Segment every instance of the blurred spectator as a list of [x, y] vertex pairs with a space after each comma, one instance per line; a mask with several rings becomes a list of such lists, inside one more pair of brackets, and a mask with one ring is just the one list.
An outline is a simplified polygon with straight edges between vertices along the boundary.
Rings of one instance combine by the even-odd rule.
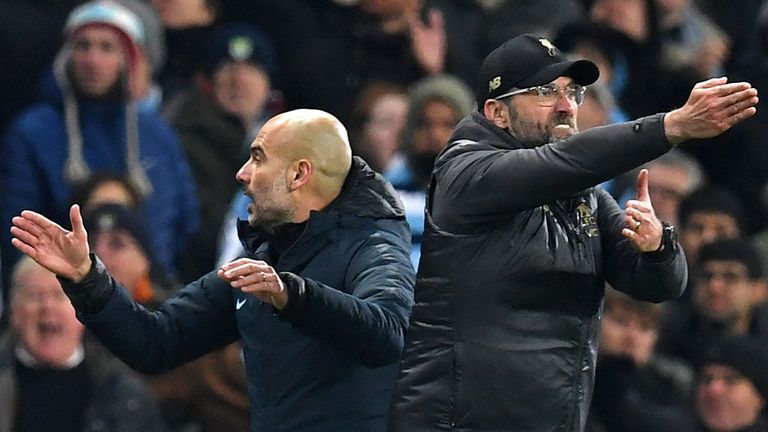
[[118, 432], [155, 431], [166, 430], [149, 389], [119, 362], [94, 343], [84, 341], [84, 328], [75, 315], [75, 311], [54, 274], [41, 267], [26, 256], [18, 261], [13, 271], [9, 306], [11, 330], [0, 343], [0, 393], [0, 432], [47, 431], [94, 431], [101, 430]]
[[684, 197], [679, 204], [678, 215], [680, 234], [679, 238], [684, 250], [690, 268], [698, 262], [699, 249], [704, 245], [720, 239], [734, 239], [744, 236], [743, 222], [744, 218], [744, 212], [740, 203], [728, 190], [715, 186], [705, 186], [692, 192]]
[[[584, 9], [578, 0], [540, 0], [536, 1], [520, 0], [474, 0], [478, 5], [481, 17], [478, 31], [481, 35], [477, 43], [479, 55], [484, 56], [509, 39], [519, 35], [527, 33], [550, 39], [554, 38], [556, 30], [569, 23], [579, 21], [584, 17]], [[556, 44], [561, 49], [567, 52], [567, 48]]]
[[688, 425], [688, 396], [691, 389], [692, 371], [682, 363], [654, 352], [664, 306], [657, 303], [642, 302], [609, 288], [605, 294], [601, 341], [598, 354], [595, 386], [590, 415], [590, 422], [593, 428], [598, 424], [607, 432], [676, 432]]
[[[679, 149], [672, 149], [671, 151], [641, 167], [649, 170], [649, 193], [654, 206], [654, 210], [659, 219], [674, 225], [678, 225], [678, 212], [681, 200], [695, 190], [701, 187], [705, 180], [703, 171], [696, 159]], [[634, 170], [621, 177], [614, 182], [616, 188], [612, 192], [624, 190], [619, 196], [618, 200], [621, 205], [630, 199], [634, 198], [633, 181], [637, 174]]]
[[70, 204], [79, 204], [84, 212], [89, 212], [100, 205], [105, 204], [119, 204], [129, 208], [137, 209], [141, 209], [141, 197], [139, 193], [127, 179], [122, 175], [109, 172], [99, 172], [93, 174], [88, 180], [73, 187], [72, 195], [70, 200]]
[[419, 0], [361, 0], [355, 7], [347, 22], [334, 32], [306, 41], [298, 50], [294, 50], [285, 69], [283, 90], [289, 106], [309, 106], [329, 111], [345, 123], [349, 122], [353, 103], [367, 86], [374, 82], [385, 81], [406, 87], [422, 78], [444, 72], [451, 73], [473, 82], [477, 71], [477, 56], [472, 49], [471, 40], [472, 32], [461, 19], [450, 2]]
[[353, 107], [350, 124], [350, 138], [353, 152], [366, 160], [373, 169], [382, 173], [395, 161], [402, 158], [402, 154], [399, 153], [408, 105], [406, 90], [401, 86], [386, 82], [374, 82], [365, 88], [359, 96]]
[[454, 128], [460, 120], [472, 112], [474, 107], [474, 95], [467, 85], [457, 78], [449, 75], [440, 75], [427, 78], [418, 82], [409, 90], [407, 115], [403, 135], [402, 148], [405, 158], [390, 166], [384, 173], [384, 177], [389, 180], [398, 192], [403, 202], [412, 237], [412, 246], [411, 257], [414, 267], [418, 266], [422, 233], [424, 229], [424, 211], [426, 195], [435, 158], [448, 143]]
[[237, 171], [248, 154], [250, 142], [268, 117], [275, 113], [271, 102], [276, 91], [272, 86], [272, 79], [278, 74], [274, 49], [269, 38], [253, 25], [242, 23], [221, 25], [206, 38], [193, 90], [179, 93], [166, 107], [165, 114], [179, 135], [197, 186], [197, 195], [201, 205], [202, 223], [199, 232], [192, 237], [190, 245], [179, 266], [179, 276], [184, 283], [202, 276], [214, 266], [218, 241], [225, 216], [238, 185], [232, 173]]
[[615, 100], [606, 86], [598, 81], [586, 87], [584, 98], [577, 114], [577, 123], [580, 131], [584, 131], [594, 127], [606, 125], [614, 122], [616, 106], [615, 105]]
[[112, 275], [129, 290], [131, 297], [146, 307], [154, 309], [177, 289], [176, 284], [166, 274], [162, 267], [154, 259], [141, 215], [120, 204], [109, 203], [97, 206], [84, 213], [84, 223], [89, 233], [89, 241], [92, 251], [97, 254]]
[[754, 58], [754, 38], [756, 34], [757, 22], [761, 9], [766, 4], [764, 0], [740, 0], [736, 3], [726, 2], [719, 0], [695, 0], [696, 6], [703, 12], [721, 29], [726, 33], [730, 42], [730, 48], [731, 52], [726, 62], [726, 70], [731, 70], [737, 58]]
[[[610, 124], [629, 120], [628, 116], [617, 103], [617, 98], [625, 92], [630, 80], [630, 74], [628, 58], [633, 49], [633, 41], [625, 34], [604, 24], [587, 21], [579, 21], [564, 26], [558, 30], [554, 44], [572, 55], [588, 59], [597, 64], [600, 71], [600, 76], [596, 84], [601, 84], [608, 89], [614, 101], [614, 106], [610, 114]], [[595, 88], [594, 83], [587, 88]], [[602, 98], [598, 92], [596, 96]]]
[[[185, 249], [187, 239], [199, 223], [197, 201], [188, 165], [175, 135], [168, 124], [151, 111], [137, 109], [137, 89], [146, 87], [148, 75], [142, 74], [144, 32], [140, 21], [127, 9], [114, 2], [94, 1], [80, 6], [70, 14], [65, 28], [66, 40], [54, 63], [54, 78], [48, 85], [46, 98], [21, 114], [3, 137], [0, 149], [0, 182], [4, 185], [0, 201], [0, 224], [9, 227], [11, 218], [23, 209], [34, 209], [51, 215], [57, 220], [66, 222], [71, 188], [74, 184], [87, 180], [93, 172], [108, 171], [123, 173], [142, 195], [154, 252], [166, 269], [175, 270], [175, 260]], [[4, 251], [4, 276], [19, 254], [10, 245], [8, 232], [4, 228], [0, 237]]]
[[139, 73], [146, 77], [144, 88], [140, 89], [137, 95], [140, 99], [138, 103], [138, 110], [158, 111], [161, 105], [163, 96], [161, 87], [157, 80], [161, 71], [165, 65], [166, 53], [164, 26], [155, 10], [144, 0], [114, 0], [131, 11], [140, 20], [145, 33], [143, 46], [145, 61], [138, 63], [137, 68]]
[[656, 0], [660, 17], [660, 28], [663, 47], [663, 60], [667, 68], [683, 71], [694, 82], [723, 75], [725, 63], [729, 56], [729, 40], [727, 35], [711, 20], [700, 10], [692, 0]]
[[621, 47], [624, 51], [622, 58], [626, 61], [626, 83], [620, 92], [615, 93], [621, 107], [631, 117], [651, 114], [683, 105], [687, 99], [689, 91], [693, 84], [689, 77], [666, 67], [662, 61], [662, 53], [663, 41], [661, 37], [657, 0], [593, 0], [589, 12], [591, 21], [612, 28], [625, 36], [621, 40]]
[[768, 303], [766, 303], [766, 285], [763, 275], [762, 263], [756, 252], [745, 238], [718, 241], [702, 246], [698, 263], [692, 270], [691, 274], [693, 289], [691, 302], [682, 302], [672, 306], [663, 326], [659, 343], [660, 351], [693, 363], [697, 352], [716, 336], [731, 334], [750, 335], [768, 344]]
[[704, 173], [696, 160], [682, 151], [674, 149], [664, 155], [646, 164], [645, 168], [649, 169], [649, 193], [654, 206], [654, 210], [660, 219], [672, 224], [678, 225], [678, 212], [680, 201], [694, 190], [699, 188], [704, 183]]
[[695, 393], [695, 411], [698, 424], [695, 432], [768, 432], [768, 423], [765, 416], [766, 402], [768, 395], [768, 357], [764, 344], [743, 336], [741, 337], [725, 337], [712, 341], [701, 356], [697, 370], [697, 381]]
[[221, 4], [220, 0], [151, 0], [151, 5], [156, 11], [164, 26], [165, 42], [167, 53], [165, 64], [159, 74], [159, 81], [161, 85], [164, 100], [171, 100], [178, 91], [186, 90], [192, 88], [192, 77], [197, 68], [201, 48], [218, 22]]

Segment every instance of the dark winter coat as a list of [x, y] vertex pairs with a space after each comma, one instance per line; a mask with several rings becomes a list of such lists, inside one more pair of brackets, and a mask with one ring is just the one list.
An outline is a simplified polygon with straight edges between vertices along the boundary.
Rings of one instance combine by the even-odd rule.
[[[82, 320], [109, 349], [134, 368], [144, 372], [160, 372], [242, 338], [251, 404], [251, 431], [305, 431], [309, 432], [386, 431], [386, 418], [412, 302], [414, 272], [409, 259], [409, 232], [401, 205], [392, 187], [357, 157], [339, 197], [321, 212], [313, 212], [299, 238], [275, 260], [272, 249], [258, 233], [243, 240], [252, 258], [265, 260], [278, 270], [290, 293], [289, 306], [280, 312], [220, 280], [214, 271], [187, 286], [153, 313], [140, 309], [104, 270], [98, 259], [86, 279], [78, 284], [63, 283]], [[107, 293], [106, 302], [88, 311], [92, 297]]]
[[602, 302], [605, 281], [636, 298], [657, 302], [680, 296], [687, 279], [686, 263], [680, 246], [670, 241], [660, 253], [641, 254], [620, 233], [625, 224], [624, 213], [606, 192], [592, 186], [663, 154], [671, 148], [663, 133], [662, 114], [633, 122], [594, 129], [553, 144], [528, 149], [476, 112], [459, 123], [448, 146], [436, 160], [427, 205], [425, 230], [413, 310], [403, 363], [390, 417], [390, 432], [451, 431], [582, 431], [593, 387]]

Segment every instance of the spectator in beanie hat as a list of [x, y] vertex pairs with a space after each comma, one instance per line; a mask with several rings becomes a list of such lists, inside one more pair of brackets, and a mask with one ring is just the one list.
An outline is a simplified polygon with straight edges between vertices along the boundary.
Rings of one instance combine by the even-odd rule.
[[201, 230], [194, 238], [193, 243], [185, 255], [180, 274], [182, 281], [191, 281], [202, 275], [215, 265], [217, 246], [227, 210], [237, 190], [237, 184], [231, 173], [237, 171], [247, 154], [249, 144], [267, 117], [274, 114], [270, 103], [273, 99], [272, 77], [278, 72], [274, 49], [269, 38], [253, 25], [244, 23], [234, 23], [221, 26], [206, 40], [192, 90], [179, 94], [167, 107], [166, 116], [179, 134], [183, 148], [191, 165], [203, 216]]
[[697, 383], [695, 395], [695, 409], [700, 431], [738, 432], [755, 432], [768, 430], [765, 414], [765, 404], [768, 397], [768, 352], [758, 341], [746, 336], [727, 336], [713, 340], [711, 344], [703, 350], [697, 369]]
[[141, 215], [120, 204], [103, 204], [84, 214], [84, 223], [91, 233], [89, 240], [95, 253], [99, 256], [118, 282], [127, 287], [133, 298], [146, 306], [153, 308], [169, 295], [173, 288], [161, 267], [153, 258], [149, 241]]
[[[0, 219], [6, 226], [21, 209], [32, 208], [54, 215], [57, 220], [66, 220], [68, 201], [74, 186], [102, 170], [124, 175], [142, 197], [152, 245], [152, 251], [166, 269], [174, 272], [177, 258], [185, 249], [187, 239], [199, 224], [198, 208], [188, 164], [174, 131], [156, 112], [137, 108], [149, 78], [144, 51], [145, 33], [140, 20], [128, 9], [115, 2], [100, 0], [86, 3], [74, 9], [67, 19], [64, 31], [65, 41], [54, 62], [52, 76], [41, 84], [41, 101], [21, 114], [2, 137], [0, 171], [3, 194], [0, 204]], [[18, 256], [8, 243], [7, 230], [3, 230], [4, 275]]]

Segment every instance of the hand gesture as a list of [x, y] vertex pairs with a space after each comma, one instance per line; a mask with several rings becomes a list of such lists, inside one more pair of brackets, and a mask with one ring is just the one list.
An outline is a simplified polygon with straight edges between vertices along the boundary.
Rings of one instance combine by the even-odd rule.
[[11, 243], [18, 249], [32, 258], [40, 265], [59, 276], [78, 282], [82, 280], [89, 272], [92, 264], [89, 255], [89, 247], [81, 213], [78, 205], [73, 205], [70, 210], [70, 217], [72, 232], [67, 230], [42, 215], [32, 211], [26, 210], [12, 219], [11, 233], [13, 237]]
[[664, 126], [667, 137], [672, 144], [678, 144], [688, 139], [708, 138], [716, 136], [726, 131], [736, 124], [752, 116], [757, 112], [755, 106], [758, 102], [757, 91], [747, 82], [727, 83], [727, 78], [723, 77], [709, 80], [695, 84], [685, 105], [668, 113], [664, 118]]
[[262, 301], [273, 305], [276, 309], [281, 310], [285, 307], [288, 301], [288, 296], [284, 284], [273, 267], [262, 261], [245, 258], [241, 258], [225, 264], [217, 271], [217, 275], [223, 280], [228, 283], [234, 288], [240, 289], [241, 293], [252, 294]]
[[409, 17], [409, 24], [412, 43], [412, 49], [414, 56], [421, 66], [425, 70], [430, 74], [436, 74], [442, 72], [444, 68], [447, 46], [446, 35], [444, 29], [442, 12], [435, 9], [429, 11], [427, 24], [423, 23], [417, 11]]
[[638, 175], [637, 182], [637, 199], [627, 201], [625, 212], [625, 219], [627, 228], [622, 229], [622, 233], [626, 238], [630, 240], [637, 249], [642, 252], [650, 252], [658, 250], [661, 245], [663, 230], [662, 223], [655, 215], [650, 198], [648, 188], [648, 169], [642, 169]]

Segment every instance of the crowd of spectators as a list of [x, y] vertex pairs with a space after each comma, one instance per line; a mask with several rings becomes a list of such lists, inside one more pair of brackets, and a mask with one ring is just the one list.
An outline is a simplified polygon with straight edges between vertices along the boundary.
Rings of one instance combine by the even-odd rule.
[[[418, 266], [424, 199], [433, 160], [460, 119], [472, 111], [480, 60], [506, 39], [528, 32], [549, 38], [562, 50], [599, 64], [601, 79], [588, 89], [578, 118], [581, 130], [681, 107], [693, 83], [718, 76], [747, 81], [768, 96], [768, 1], [747, 0], [734, 4], [713, 0], [102, 0], [0, 0], [0, 53], [9, 62], [0, 71], [0, 313], [7, 331], [0, 382], [0, 404], [18, 391], [15, 381], [3, 379], [6, 373], [39, 386], [20, 393], [16, 430], [28, 430], [34, 395], [46, 392], [36, 375], [53, 376], [50, 368], [69, 371], [54, 379], [92, 387], [102, 378], [77, 371], [108, 356], [93, 349], [49, 284], [54, 278], [22, 259], [9, 242], [10, 219], [24, 208], [42, 212], [67, 227], [69, 203], [81, 203], [93, 248], [114, 275], [148, 309], [179, 287], [242, 253], [235, 226], [248, 205], [234, 177], [261, 125], [272, 115], [295, 108], [326, 109], [349, 127], [352, 149], [392, 182], [404, 201], [414, 240], [413, 265]], [[716, 138], [722, 145], [685, 144], [647, 165], [651, 200], [660, 219], [676, 225], [690, 266], [687, 294], [676, 302], [655, 306], [637, 304], [608, 290], [591, 428], [595, 432], [643, 430], [763, 431], [768, 397], [768, 294], [764, 274], [768, 261], [768, 98], [760, 101], [756, 116]], [[241, 430], [248, 413], [237, 343], [169, 375], [145, 380], [147, 390], [130, 373], [108, 363], [127, 391], [139, 393], [143, 404], [157, 397], [164, 425], [178, 431]], [[35, 321], [46, 338], [70, 332], [72, 348], [54, 361], [36, 355], [24, 332]], [[634, 171], [602, 184], [621, 203], [632, 198]], [[97, 421], [89, 410], [51, 418], [83, 425]], [[114, 385], [89, 392], [88, 397], [104, 394], [121, 404]], [[61, 308], [61, 324], [45, 311]]]

